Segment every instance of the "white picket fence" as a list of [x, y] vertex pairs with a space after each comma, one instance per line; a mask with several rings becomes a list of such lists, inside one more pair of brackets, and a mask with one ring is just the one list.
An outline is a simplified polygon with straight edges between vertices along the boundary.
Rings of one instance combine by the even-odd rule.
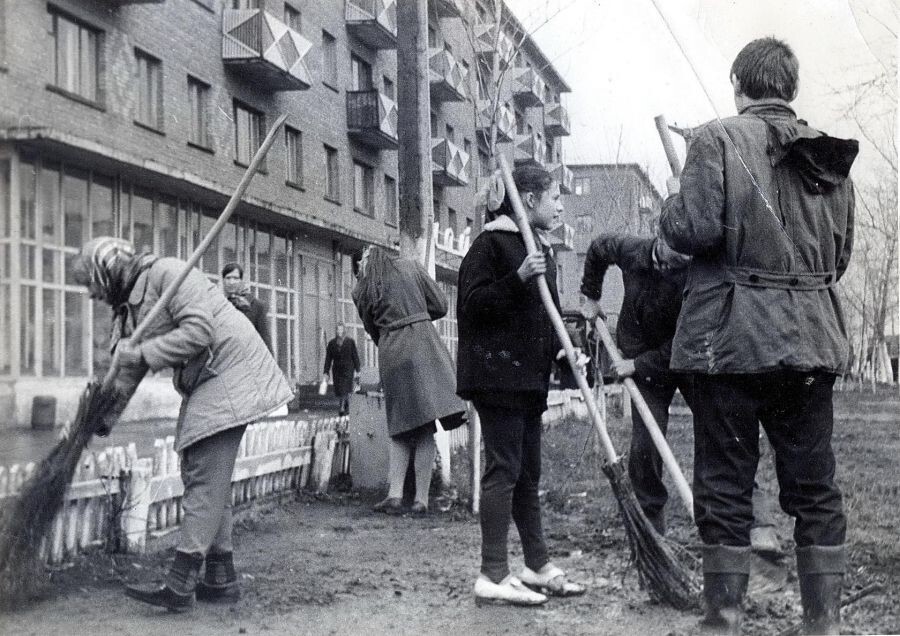
[[[143, 552], [149, 539], [177, 530], [182, 518], [181, 498], [183, 494], [178, 455], [174, 450], [174, 436], [155, 440], [153, 457], [138, 458], [134, 442], [125, 447], [108, 447], [99, 451], [85, 451], [65, 496], [65, 501], [42, 548], [42, 557], [48, 564], [58, 564], [89, 548], [118, 540], [117, 548], [133, 552]], [[349, 469], [349, 448], [346, 435], [348, 417], [313, 420], [270, 419], [248, 426], [240, 445], [232, 478], [232, 503], [236, 506], [300, 488], [309, 487], [324, 490], [333, 474]], [[35, 462], [0, 469], [0, 501], [18, 495], [25, 481], [36, 471]]]

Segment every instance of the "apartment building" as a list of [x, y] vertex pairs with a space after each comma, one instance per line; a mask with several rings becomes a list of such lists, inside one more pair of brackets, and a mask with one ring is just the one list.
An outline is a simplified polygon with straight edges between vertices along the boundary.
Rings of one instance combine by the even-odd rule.
[[[350, 254], [366, 242], [393, 249], [398, 242], [397, 99], [397, 8], [395, 0], [335, 0], [321, 3], [296, 0], [52, 0], [0, 4], [0, 229], [0, 403], [19, 425], [29, 421], [32, 396], [50, 393], [58, 397], [63, 420], [88, 376], [105, 368], [109, 313], [71, 282], [68, 265], [86, 239], [109, 233], [161, 255], [187, 257], [213, 224], [275, 118], [287, 113], [287, 123], [226, 229], [204, 257], [200, 268], [215, 281], [225, 262], [239, 261], [255, 293], [269, 306], [277, 362], [293, 382], [312, 382], [319, 376], [326, 342], [340, 320], [348, 324], [368, 366], [376, 365], [375, 347], [365, 336], [351, 299]], [[455, 310], [455, 272], [473, 234], [481, 227], [471, 206], [480, 168], [476, 93], [468, 72], [479, 57], [470, 37], [478, 11], [470, 1], [434, 0], [430, 8], [433, 168], [438, 277]], [[540, 69], [555, 98], [568, 88], [528, 38], [518, 49], [521, 62]], [[560, 160], [558, 137], [546, 134], [542, 101], [520, 105], [533, 134]], [[455, 319], [452, 314], [438, 325], [449, 346], [455, 350]], [[514, 34], [518, 24], [505, 8], [503, 28]]]
[[[602, 233], [617, 233], [654, 237], [663, 199], [644, 169], [635, 163], [620, 164], [574, 164], [569, 166], [573, 174], [572, 192], [563, 197], [564, 220], [574, 227], [574, 250], [561, 254], [559, 260], [559, 283], [561, 304], [564, 310], [576, 311], [584, 301], [579, 291], [586, 254], [592, 240]], [[614, 320], [619, 312], [624, 293], [621, 273], [618, 268], [610, 268], [605, 277], [602, 299], [602, 310]]]

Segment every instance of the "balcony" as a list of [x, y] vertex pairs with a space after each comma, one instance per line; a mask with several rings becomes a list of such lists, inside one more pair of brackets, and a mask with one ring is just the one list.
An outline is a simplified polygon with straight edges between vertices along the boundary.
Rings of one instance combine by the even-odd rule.
[[546, 149], [545, 145], [537, 134], [538, 133], [516, 135], [515, 142], [514, 160], [516, 164], [535, 164], [543, 167], [546, 162]]
[[475, 50], [489, 65], [493, 65], [493, 56], [499, 52], [500, 71], [507, 68], [514, 55], [515, 47], [511, 38], [502, 29], [498, 41], [496, 27], [494, 24], [476, 24], [474, 28], [475, 42]]
[[497, 143], [505, 143], [513, 141], [515, 130], [516, 121], [515, 116], [515, 111], [506, 103], [499, 104], [496, 113], [491, 112], [493, 103], [491, 100], [482, 100], [478, 102], [478, 126], [487, 142], [490, 143], [491, 125], [492, 121], [495, 117], [497, 125]]
[[467, 80], [467, 71], [456, 59], [451, 52], [444, 49], [429, 49], [430, 87], [431, 100], [438, 102], [456, 102], [465, 100], [468, 93], [466, 86]]
[[396, 0], [346, 0], [345, 9], [345, 19], [348, 32], [373, 49], [397, 49], [397, 11]]
[[439, 18], [451, 18], [460, 16], [460, 11], [458, 6], [456, 0], [429, 0], [429, 3]]
[[387, 150], [394, 150], [398, 148], [398, 114], [396, 102], [376, 90], [367, 91], [348, 91], [346, 99], [348, 135], [353, 139], [372, 148]]
[[312, 47], [311, 43], [297, 32], [289, 28], [271, 13], [260, 9], [242, 10], [224, 9], [223, 14], [223, 34], [222, 57], [226, 65], [239, 73], [255, 87], [264, 87], [271, 91], [306, 90], [311, 86], [312, 81], [307, 64], [306, 56]]
[[552, 247], [557, 251], [573, 251], [575, 247], [575, 229], [571, 226], [565, 223], [560, 223], [557, 227], [550, 231], [546, 235]]
[[557, 163], [550, 167], [549, 171], [553, 177], [559, 184], [561, 194], [572, 194], [574, 191], [574, 172], [562, 163]]
[[569, 136], [571, 129], [569, 115], [566, 108], [561, 104], [557, 103], [547, 107], [544, 119], [544, 126], [545, 134], [549, 137]]
[[514, 97], [522, 106], [533, 107], [542, 105], [544, 101], [546, 89], [546, 85], [544, 81], [536, 71], [531, 68], [525, 67], [520, 69], [516, 69], [512, 87]]
[[432, 138], [432, 181], [434, 185], [445, 186], [466, 186], [469, 182], [470, 158], [468, 154], [446, 138]]
[[106, 0], [106, 4], [114, 6], [121, 6], [135, 4], [160, 4], [165, 2], [165, 0]]

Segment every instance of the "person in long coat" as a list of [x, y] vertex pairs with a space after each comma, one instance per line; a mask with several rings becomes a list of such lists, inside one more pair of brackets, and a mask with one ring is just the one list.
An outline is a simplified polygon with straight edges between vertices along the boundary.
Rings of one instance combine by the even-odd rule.
[[388, 433], [390, 438], [389, 461], [389, 491], [386, 499], [374, 506], [377, 511], [396, 513], [401, 511], [404, 479], [410, 458], [413, 453], [416, 483], [413, 513], [427, 512], [431, 473], [435, 455], [435, 420], [439, 420], [446, 431], [464, 424], [465, 405], [456, 395], [456, 381], [452, 359], [431, 322], [447, 314], [447, 301], [437, 284], [418, 263], [390, 255], [380, 248], [371, 246], [354, 254], [352, 262], [358, 281], [353, 291], [353, 298], [365, 329], [378, 347], [379, 373], [385, 398]]
[[[186, 264], [176, 258], [159, 258], [150, 254], [135, 256], [131, 243], [112, 237], [99, 237], [85, 244], [72, 269], [76, 282], [87, 287], [91, 298], [112, 305], [115, 314], [110, 347], [118, 352], [120, 365], [114, 386], [121, 398], [102, 428], [108, 432], [148, 370], [174, 369], [173, 385], [183, 397], [176, 428], [175, 449], [180, 455], [184, 492], [182, 500], [183, 518], [174, 561], [162, 586], [127, 586], [128, 597], [179, 612], [190, 608], [195, 600], [236, 600], [239, 594], [233, 559], [231, 503], [231, 479], [238, 447], [246, 427], [293, 397], [287, 382], [256, 330], [200, 271], [193, 268], [139, 343], [128, 339]], [[197, 580], [205, 561], [204, 578]]]
[[341, 416], [349, 414], [350, 395], [353, 390], [354, 375], [360, 372], [360, 362], [355, 342], [352, 338], [345, 338], [345, 327], [344, 323], [338, 323], [336, 330], [336, 337], [329, 342], [326, 348], [326, 357], [324, 365], [324, 380], [327, 381], [330, 372], [332, 376], [334, 393], [339, 399], [339, 415]]
[[248, 318], [263, 340], [270, 352], [273, 352], [270, 325], [266, 304], [254, 296], [249, 285], [244, 279], [244, 269], [238, 262], [226, 263], [222, 270], [222, 278], [223, 290], [228, 300], [242, 313]]

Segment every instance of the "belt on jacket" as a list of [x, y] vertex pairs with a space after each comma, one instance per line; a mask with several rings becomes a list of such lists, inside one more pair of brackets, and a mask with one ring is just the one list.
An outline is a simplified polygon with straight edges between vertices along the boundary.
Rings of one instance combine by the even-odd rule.
[[421, 313], [418, 313], [399, 319], [388, 324], [383, 327], [381, 331], [388, 332], [393, 331], [412, 324], [425, 321], [430, 321], [430, 316], [426, 311]]
[[806, 273], [797, 273], [793, 272], [781, 273], [738, 267], [725, 267], [725, 280], [742, 285], [757, 287], [806, 291], [826, 289], [832, 287], [836, 280], [836, 276], [834, 271]]

